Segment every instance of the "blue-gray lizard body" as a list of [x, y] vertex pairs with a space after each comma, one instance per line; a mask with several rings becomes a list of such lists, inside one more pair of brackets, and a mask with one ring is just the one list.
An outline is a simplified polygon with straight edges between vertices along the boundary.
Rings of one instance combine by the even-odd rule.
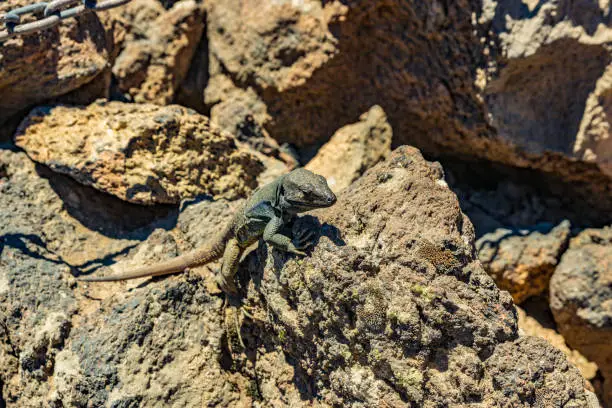
[[327, 184], [325, 178], [302, 168], [298, 168], [255, 191], [242, 208], [236, 213], [231, 221], [218, 237], [205, 246], [171, 260], [155, 265], [142, 267], [118, 275], [99, 277], [82, 277], [80, 281], [115, 281], [170, 274], [184, 271], [188, 268], [205, 264], [222, 258], [221, 272], [217, 278], [220, 288], [228, 293], [235, 293], [234, 276], [237, 270], [240, 258], [245, 249], [262, 238], [267, 243], [278, 249], [304, 256], [303, 245], [308, 236], [297, 237], [298, 241], [280, 233], [282, 227], [292, 221], [298, 213], [331, 206], [336, 202], [336, 197]]

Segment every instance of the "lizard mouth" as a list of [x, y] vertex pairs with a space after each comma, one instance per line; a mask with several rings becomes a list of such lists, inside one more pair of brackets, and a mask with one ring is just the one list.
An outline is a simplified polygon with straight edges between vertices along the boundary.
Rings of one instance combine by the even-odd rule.
[[336, 198], [334, 194], [333, 196], [328, 197], [319, 199], [320, 200], [304, 202], [300, 201], [287, 199], [287, 202], [292, 206], [299, 208], [319, 208], [328, 207], [332, 205], [336, 202]]

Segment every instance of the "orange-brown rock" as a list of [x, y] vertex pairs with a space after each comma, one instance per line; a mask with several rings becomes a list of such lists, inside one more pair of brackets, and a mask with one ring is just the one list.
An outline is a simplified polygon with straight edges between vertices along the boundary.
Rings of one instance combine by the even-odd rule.
[[[0, 44], [0, 126], [12, 116], [46, 100], [64, 95], [95, 80], [101, 84], [68, 99], [80, 103], [90, 103], [98, 97], [104, 97], [108, 91], [107, 86], [110, 79], [110, 65], [112, 61], [112, 34], [109, 38], [98, 16], [94, 13], [87, 13], [75, 19], [66, 19], [59, 25], [53, 28], [10, 39]], [[0, 3], [0, 15], [15, 8], [31, 4], [30, 0], [8, 0]], [[32, 14], [23, 17], [24, 22], [34, 21]]]
[[368, 169], [387, 156], [391, 151], [391, 145], [393, 133], [385, 114], [381, 107], [376, 105], [359, 117], [360, 121], [346, 126], [338, 130], [325, 145], [320, 148], [316, 156], [304, 167], [327, 178], [329, 185], [336, 193], [347, 187]]
[[230, 134], [222, 132], [201, 115], [192, 110], [175, 105], [163, 107], [147, 104], [129, 104], [118, 102], [97, 102], [86, 107], [42, 107], [34, 109], [19, 127], [15, 141], [34, 160], [47, 165], [54, 170], [69, 175], [84, 184], [89, 185], [127, 201], [140, 204], [177, 203], [182, 199], [204, 194], [234, 198], [247, 195], [257, 184], [257, 177], [263, 170], [263, 164], [244, 148], [240, 148]]
[[[205, 93], [207, 105], [218, 110], [223, 121], [231, 122], [232, 101], [250, 110], [276, 140], [306, 146], [325, 142], [335, 130], [355, 120], [375, 103], [383, 107], [396, 136], [393, 143], [415, 145], [428, 155], [442, 159], [470, 157], [516, 168], [533, 169], [563, 186], [570, 186], [578, 202], [584, 202], [606, 222], [612, 221], [612, 178], [606, 169], [610, 159], [606, 68], [612, 59], [608, 46], [611, 36], [605, 7], [594, 2], [586, 7], [564, 7], [551, 1], [528, 5], [505, 0], [487, 1], [464, 0], [448, 3], [392, 0], [343, 2], [339, 1], [268, 2], [228, 0], [208, 1], [209, 71], [211, 78]], [[561, 195], [548, 179], [543, 187]], [[229, 84], [242, 91], [222, 92]]]
[[111, 21], [116, 25], [118, 56], [112, 69], [117, 85], [117, 90], [127, 98], [140, 103], [148, 102], [163, 105], [169, 104], [174, 101], [179, 87], [187, 75], [192, 58], [200, 41], [205, 26], [203, 5], [200, 1], [188, 0], [173, 2], [166, 10], [161, 2], [145, 0], [135, 0], [124, 7], [111, 10]]
[[522, 230], [498, 229], [494, 232], [486, 234], [477, 241], [478, 255], [485, 269], [493, 278], [500, 288], [509, 291], [516, 303], [520, 304], [531, 296], [542, 294], [548, 290], [550, 279], [563, 253], [567, 248], [570, 237], [570, 224], [567, 220], [555, 227], [543, 226], [529, 230]]

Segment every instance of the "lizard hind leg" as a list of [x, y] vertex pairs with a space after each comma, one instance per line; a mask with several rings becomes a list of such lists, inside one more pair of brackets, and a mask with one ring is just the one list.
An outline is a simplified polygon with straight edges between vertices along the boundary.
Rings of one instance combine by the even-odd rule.
[[236, 303], [236, 298], [232, 299], [229, 295], [226, 295], [223, 310], [225, 331], [228, 349], [233, 360], [237, 359], [239, 354], [244, 351], [246, 347], [241, 334], [243, 319], [242, 320], [241, 306]]
[[231, 239], [227, 242], [222, 260], [222, 264], [220, 272], [217, 278], [217, 283], [222, 290], [227, 294], [234, 295], [238, 293], [238, 290], [235, 284], [235, 276], [238, 269], [241, 253], [242, 255], [242, 249], [239, 245], [236, 239]]

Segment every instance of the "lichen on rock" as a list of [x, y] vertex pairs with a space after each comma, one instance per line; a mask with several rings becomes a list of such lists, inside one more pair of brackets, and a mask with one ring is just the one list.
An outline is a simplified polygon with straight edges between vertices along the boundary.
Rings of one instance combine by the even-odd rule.
[[[262, 247], [249, 264], [249, 272], [255, 278], [249, 288], [249, 299], [255, 303], [260, 299], [272, 315], [277, 333], [282, 333], [281, 347], [311, 379], [317, 393], [325, 404], [358, 407], [375, 406], [383, 401], [390, 406], [435, 406], [478, 402], [484, 406], [512, 403], [530, 407], [533, 401], [562, 400], [575, 406], [585, 406], [589, 397], [579, 372], [569, 365], [562, 354], [543, 341], [518, 339], [517, 320], [511, 296], [497, 288], [475, 257], [473, 227], [461, 211], [456, 198], [443, 181], [443, 173], [439, 165], [425, 161], [417, 149], [401, 146], [384, 162], [372, 168], [342, 193], [334, 207], [313, 212], [318, 219], [305, 217], [300, 223], [321, 224], [318, 244], [309, 257], [298, 259]], [[530, 342], [554, 356], [532, 375], [547, 377], [545, 382], [530, 381], [531, 391], [516, 389], [510, 392], [496, 379], [497, 371], [523, 373], [531, 360], [522, 348]], [[514, 352], [520, 359], [498, 358]]]

